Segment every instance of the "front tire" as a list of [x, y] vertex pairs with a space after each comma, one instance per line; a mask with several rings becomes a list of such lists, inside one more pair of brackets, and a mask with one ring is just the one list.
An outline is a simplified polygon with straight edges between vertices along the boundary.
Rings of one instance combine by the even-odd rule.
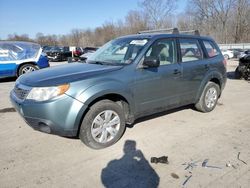
[[114, 102], [109, 100], [103, 100], [98, 102], [91, 106], [89, 110], [86, 114], [82, 122], [80, 130], [79, 136], [82, 142], [89, 147], [96, 149], [100, 149], [111, 146], [119, 140], [123, 134], [125, 129], [125, 118], [123, 110], [121, 106]]
[[24, 74], [32, 72], [38, 69], [35, 65], [31, 64], [26, 64], [22, 65], [19, 69], [18, 72], [17, 76], [18, 74], [18, 77]]
[[217, 103], [220, 92], [220, 88], [216, 83], [212, 82], [208, 82], [205, 87], [199, 100], [195, 105], [195, 108], [199, 111], [204, 112], [204, 113], [212, 111], [215, 107]]

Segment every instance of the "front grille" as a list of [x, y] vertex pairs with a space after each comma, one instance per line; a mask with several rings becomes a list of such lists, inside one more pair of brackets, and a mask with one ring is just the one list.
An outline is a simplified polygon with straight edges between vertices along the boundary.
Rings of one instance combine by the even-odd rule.
[[24, 89], [17, 86], [15, 86], [14, 91], [15, 96], [19, 99], [22, 100], [24, 100], [27, 96], [29, 92], [29, 90]]

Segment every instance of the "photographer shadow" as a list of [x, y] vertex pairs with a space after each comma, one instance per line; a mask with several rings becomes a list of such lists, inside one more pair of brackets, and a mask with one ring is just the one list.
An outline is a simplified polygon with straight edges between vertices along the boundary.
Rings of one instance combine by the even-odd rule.
[[158, 187], [160, 178], [155, 171], [150, 165], [148, 161], [145, 158], [141, 150], [136, 150], [136, 142], [132, 140], [127, 140], [124, 145], [123, 149], [124, 153], [123, 157], [121, 159], [115, 160], [110, 161], [106, 167], [102, 171], [101, 178], [103, 185], [107, 188], [118, 188], [116, 187], [123, 188], [127, 187], [146, 188], [154, 188]]

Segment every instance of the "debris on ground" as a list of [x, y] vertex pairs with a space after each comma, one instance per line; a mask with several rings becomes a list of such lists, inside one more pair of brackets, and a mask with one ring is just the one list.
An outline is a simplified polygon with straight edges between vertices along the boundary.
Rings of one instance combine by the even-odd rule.
[[156, 163], [157, 164], [158, 163], [169, 164], [168, 160], [168, 156], [164, 156], [160, 157], [156, 158], [158, 157], [151, 157], [151, 163]]
[[226, 162], [226, 167], [231, 167], [232, 166], [230, 162], [228, 162], [227, 164]]
[[197, 163], [201, 161], [200, 160], [198, 161], [192, 161], [191, 159], [191, 162], [181, 164], [183, 165], [187, 165], [187, 167], [183, 170], [193, 170], [194, 167], [198, 166]]
[[174, 179], [179, 179], [179, 176], [175, 173], [171, 173], [171, 177], [176, 178]]
[[207, 165], [209, 159], [205, 159], [202, 163], [202, 167], [207, 168], [212, 168], [221, 169], [223, 168], [215, 166]]
[[239, 158], [240, 156], [240, 152], [238, 152], [237, 159], [243, 163], [247, 165], [247, 163]]
[[190, 176], [188, 176], [186, 180], [183, 182], [182, 186], [186, 186], [184, 185], [189, 181], [192, 176], [191, 174]]

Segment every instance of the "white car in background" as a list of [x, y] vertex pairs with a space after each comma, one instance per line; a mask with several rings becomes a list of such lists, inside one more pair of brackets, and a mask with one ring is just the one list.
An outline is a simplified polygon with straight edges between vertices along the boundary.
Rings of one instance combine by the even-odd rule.
[[222, 54], [226, 60], [230, 59], [234, 57], [234, 52], [231, 50], [221, 50]]

